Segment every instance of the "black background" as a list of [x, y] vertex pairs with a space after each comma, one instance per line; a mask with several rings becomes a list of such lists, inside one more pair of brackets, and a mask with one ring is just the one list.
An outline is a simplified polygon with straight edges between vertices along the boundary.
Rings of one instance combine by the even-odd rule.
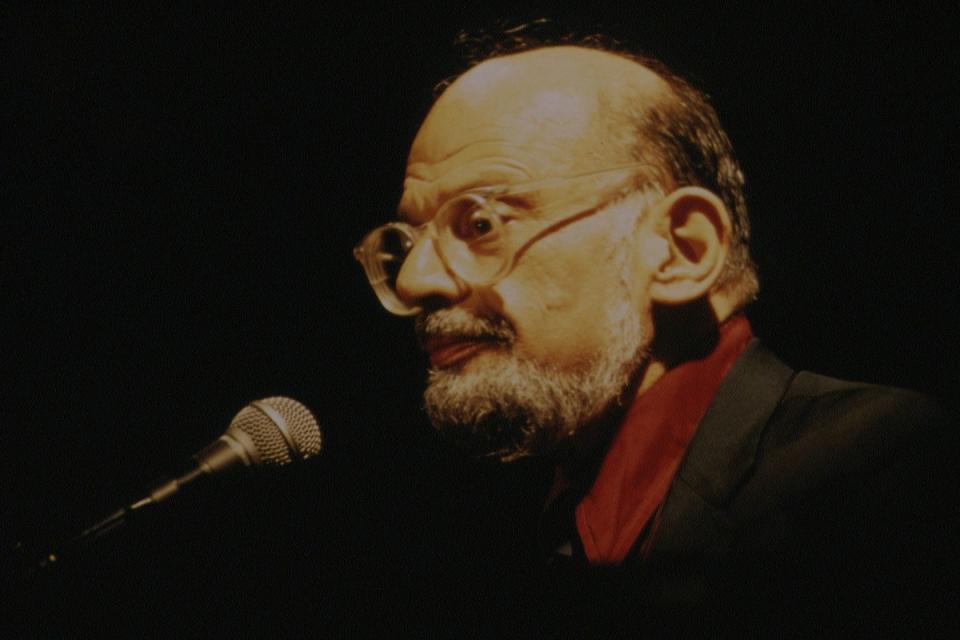
[[491, 25], [494, 19], [550, 16], [579, 31], [606, 30], [632, 41], [692, 78], [713, 97], [746, 172], [763, 293], [749, 313], [756, 332], [789, 363], [833, 375], [918, 389], [954, 403], [958, 377], [957, 297], [958, 97], [957, 9], [949, 3], [919, 6], [732, 8], [719, 4], [635, 2], [570, 12], [545, 4], [466, 3], [375, 6], [371, 4], [274, 10], [204, 9], [170, 3], [113, 8], [3, 9], [0, 198], [0, 285], [4, 314], [0, 423], [5, 443], [0, 527], [4, 546], [54, 539], [110, 509], [216, 437], [245, 402], [273, 394], [292, 395], [315, 409], [325, 427], [328, 449], [313, 465], [253, 481], [125, 532], [45, 582], [16, 586], [22, 601], [14, 628], [95, 635], [146, 628], [200, 635], [298, 628], [291, 607], [306, 620], [337, 625], [373, 605], [360, 601], [386, 579], [367, 558], [389, 552], [390, 511], [381, 506], [413, 501], [406, 517], [430, 517], [426, 495], [464, 475], [463, 465], [436, 443], [417, 413], [424, 366], [408, 323], [381, 312], [350, 252], [365, 230], [389, 217], [398, 197], [407, 146], [431, 101], [433, 84], [463, 68], [450, 41], [459, 29]]

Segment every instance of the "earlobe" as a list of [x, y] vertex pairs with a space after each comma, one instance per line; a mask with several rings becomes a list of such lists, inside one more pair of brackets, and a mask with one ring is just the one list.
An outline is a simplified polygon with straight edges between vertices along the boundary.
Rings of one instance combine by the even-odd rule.
[[659, 265], [654, 273], [651, 285], [651, 298], [660, 304], [675, 305], [692, 301], [707, 295], [715, 285], [723, 268], [729, 250], [731, 226], [729, 213], [720, 198], [710, 191], [699, 187], [681, 187], [666, 197], [654, 210], [659, 219], [657, 226], [669, 249], [669, 255]]

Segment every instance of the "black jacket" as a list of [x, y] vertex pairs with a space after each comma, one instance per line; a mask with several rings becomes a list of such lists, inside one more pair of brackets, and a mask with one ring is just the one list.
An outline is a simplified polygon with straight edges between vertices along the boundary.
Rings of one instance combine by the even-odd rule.
[[526, 617], [527, 630], [558, 636], [717, 635], [796, 637], [832, 635], [876, 637], [907, 634], [913, 637], [957, 636], [960, 606], [958, 548], [960, 541], [960, 482], [956, 427], [935, 404], [917, 394], [901, 390], [846, 382], [788, 368], [755, 339], [727, 374], [696, 432], [665, 503], [650, 555], [642, 560], [636, 552], [617, 569], [565, 568], [548, 572], [543, 580], [555, 582], [561, 606], [548, 607], [535, 595], [531, 602], [550, 622]]

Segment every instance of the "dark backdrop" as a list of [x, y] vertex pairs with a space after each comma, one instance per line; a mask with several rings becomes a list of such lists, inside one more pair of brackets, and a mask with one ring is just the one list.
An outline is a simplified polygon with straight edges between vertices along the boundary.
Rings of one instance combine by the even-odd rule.
[[571, 13], [540, 4], [439, 3], [259, 11], [140, 4], [128, 9], [3, 9], [0, 198], [3, 315], [0, 420], [5, 445], [0, 526], [4, 547], [54, 540], [112, 507], [216, 437], [243, 403], [272, 394], [292, 395], [315, 409], [326, 429], [328, 451], [313, 465], [249, 482], [130, 529], [44, 582], [15, 586], [22, 603], [14, 628], [91, 634], [147, 628], [200, 632], [266, 631], [296, 623], [290, 605], [307, 619], [337, 625], [370, 605], [358, 603], [383, 580], [374, 558], [389, 552], [390, 504], [413, 503], [404, 516], [430, 518], [429, 490], [455, 486], [465, 467], [436, 443], [417, 413], [425, 360], [413, 346], [410, 324], [381, 312], [350, 252], [365, 230], [389, 216], [398, 196], [407, 146], [430, 103], [433, 83], [461, 69], [450, 41], [458, 29], [490, 25], [494, 19], [549, 15], [582, 32], [600, 28], [634, 41], [691, 77], [713, 97], [746, 170], [763, 291], [750, 313], [756, 332], [790, 363], [835, 375], [914, 388], [953, 402], [958, 376], [956, 219], [958, 191], [957, 11], [950, 2], [916, 7], [735, 9], [703, 4], [638, 2]]

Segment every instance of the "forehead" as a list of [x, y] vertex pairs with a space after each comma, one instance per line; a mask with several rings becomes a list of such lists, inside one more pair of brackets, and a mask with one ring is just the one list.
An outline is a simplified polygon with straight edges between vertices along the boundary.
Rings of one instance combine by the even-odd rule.
[[484, 184], [493, 184], [569, 174], [618, 164], [629, 160], [627, 149], [612, 142], [608, 113], [604, 113], [602, 97], [648, 72], [639, 65], [610, 54], [560, 46], [487, 61], [462, 76], [438, 99], [419, 131], [410, 152], [403, 197], [399, 207], [401, 215], [416, 221], [427, 220], [438, 203], [453, 193]]
[[527, 87], [509, 83], [502, 85], [487, 82], [470, 86], [470, 91], [450, 91], [440, 98], [422, 125], [411, 148], [409, 163], [435, 164], [450, 159], [471, 146], [506, 141], [518, 147], [528, 146], [535, 147], [550, 141], [555, 145], [581, 141], [584, 135], [596, 128], [597, 95], [578, 87]]

